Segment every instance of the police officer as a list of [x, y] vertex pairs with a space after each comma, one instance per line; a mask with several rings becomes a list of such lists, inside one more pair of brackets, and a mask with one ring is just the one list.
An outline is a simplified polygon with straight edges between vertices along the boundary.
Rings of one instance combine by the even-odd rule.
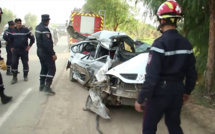
[[[1, 72], [0, 75], [0, 95], [2, 104], [5, 104], [11, 101], [12, 99], [12, 97], [8, 96], [5, 95], [4, 90], [5, 90], [2, 77]], [[1, 22], [1, 17], [3, 13], [1, 7], [0, 9], [0, 24]]]
[[140, 112], [142, 112], [141, 105], [146, 99], [144, 114], [145, 112], [144, 117], [142, 133], [145, 134], [155, 134], [157, 129], [157, 124], [161, 119], [164, 114], [165, 116], [165, 123], [167, 127], [170, 134], [184, 134], [180, 126], [180, 114], [183, 103], [187, 101], [191, 92], [194, 88], [197, 77], [197, 73], [195, 67], [195, 56], [194, 58], [192, 47], [190, 43], [187, 39], [180, 35], [176, 29], [177, 22], [182, 16], [181, 12], [181, 8], [175, 0], [168, 0], [159, 7], [157, 13], [158, 19], [160, 23], [159, 29], [162, 33], [162, 36], [155, 40], [153, 44], [149, 53], [149, 57], [148, 62], [146, 69], [146, 74], [142, 89], [135, 104], [135, 109]]
[[12, 57], [11, 46], [11, 42], [9, 40], [9, 36], [7, 35], [11, 34], [11, 30], [15, 27], [15, 25], [14, 21], [10, 20], [12, 21], [8, 21], [8, 25], [9, 27], [4, 31], [3, 38], [6, 42], [6, 46], [7, 58], [6, 65], [7, 63], [7, 70], [6, 75], [12, 75], [11, 69], [12, 61]]
[[[15, 28], [11, 30], [11, 34], [9, 34], [9, 39], [12, 43], [11, 49], [12, 53], [12, 66], [13, 78], [11, 82], [11, 84], [13, 84], [17, 82], [17, 78], [18, 68], [19, 59], [20, 57], [23, 64], [23, 71], [24, 81], [27, 81], [28, 79], [29, 66], [28, 63], [28, 54], [29, 50], [33, 44], [35, 40], [35, 39], [32, 33], [26, 28], [22, 26], [22, 21], [20, 18], [16, 18], [15, 20], [16, 26]], [[29, 46], [28, 43], [28, 37], [30, 40]]]
[[57, 58], [57, 57], [53, 48], [53, 42], [51, 33], [48, 27], [50, 19], [48, 14], [45, 14], [41, 16], [42, 18], [42, 22], [36, 27], [35, 36], [36, 34], [37, 48], [37, 54], [40, 60], [41, 65], [40, 80], [40, 85], [39, 89], [40, 91], [44, 91], [48, 93], [48, 95], [55, 95], [55, 94], [50, 87], [52, 83], [52, 81], [55, 75], [56, 70], [55, 61]]

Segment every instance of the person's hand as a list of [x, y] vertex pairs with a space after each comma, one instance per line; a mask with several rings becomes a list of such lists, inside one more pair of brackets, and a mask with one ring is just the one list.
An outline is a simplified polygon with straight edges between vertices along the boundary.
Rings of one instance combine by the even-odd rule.
[[184, 94], [183, 97], [183, 104], [186, 104], [189, 100], [190, 96], [188, 94]]
[[135, 106], [135, 110], [139, 112], [143, 112], [142, 107], [141, 109], [141, 104], [139, 104], [136, 100], [134, 106]]
[[11, 48], [11, 52], [13, 53], [13, 48]]
[[31, 47], [29, 45], [26, 49], [26, 51], [30, 51], [29, 50]]
[[54, 61], [57, 60], [57, 56], [55, 55], [52, 56]]

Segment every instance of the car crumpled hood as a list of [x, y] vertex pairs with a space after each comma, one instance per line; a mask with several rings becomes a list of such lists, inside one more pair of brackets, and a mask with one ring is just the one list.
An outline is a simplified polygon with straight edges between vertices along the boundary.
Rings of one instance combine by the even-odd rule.
[[[140, 54], [129, 60], [119, 65], [118, 65], [107, 72], [106, 75], [112, 75], [117, 77], [123, 81], [123, 82], [128, 83], [133, 83], [142, 84], [144, 81], [145, 80], [146, 68], [148, 60], [148, 53], [143, 53], [141, 54]], [[135, 80], [130, 80], [123, 77], [119, 74], [137, 74], [137, 79]]]
[[71, 37], [79, 41], [88, 40], [94, 40], [92, 39], [96, 40], [95, 39], [100, 41], [102, 46], [107, 49], [110, 50], [112, 45], [112, 42], [111, 37], [115, 36], [126, 35], [128, 35], [122, 32], [109, 31], [105, 30], [104, 30], [94, 33], [88, 36], [85, 36], [78, 32], [74, 30], [73, 26], [71, 25], [73, 24], [71, 24], [67, 26], [67, 31]]
[[118, 32], [112, 31], [103, 30], [92, 34], [89, 36], [87, 37], [90, 38], [94, 38], [100, 41], [103, 47], [104, 47], [109, 50], [110, 50], [112, 46], [112, 42], [111, 37], [123, 35], [128, 35], [122, 32]]
[[72, 25], [68, 25], [70, 26], [67, 26], [67, 31], [71, 37], [79, 41], [82, 41], [87, 39], [87, 36], [85, 36], [75, 31]]

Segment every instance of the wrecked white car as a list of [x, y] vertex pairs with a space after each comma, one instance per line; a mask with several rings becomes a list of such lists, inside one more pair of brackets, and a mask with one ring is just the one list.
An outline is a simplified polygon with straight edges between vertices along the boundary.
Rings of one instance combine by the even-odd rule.
[[[145, 73], [145, 69], [148, 59], [148, 53], [150, 45], [143, 43], [135, 43], [129, 36], [124, 33], [105, 31], [101, 31], [91, 35], [90, 37], [86, 37], [81, 41], [72, 45], [71, 47], [70, 56], [69, 61], [68, 59], [67, 69], [70, 69], [70, 81], [78, 81], [82, 85], [86, 86], [90, 88], [89, 95], [86, 102], [86, 108], [94, 112], [104, 118], [109, 119], [108, 110], [105, 105], [133, 105], [136, 98], [142, 86], [144, 79]], [[80, 38], [82, 37], [76, 35], [76, 37]], [[75, 34], [74, 30], [72, 34]]]

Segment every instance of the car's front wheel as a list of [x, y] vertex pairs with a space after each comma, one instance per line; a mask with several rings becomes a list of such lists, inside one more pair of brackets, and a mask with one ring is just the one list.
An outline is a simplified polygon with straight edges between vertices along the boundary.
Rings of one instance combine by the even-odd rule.
[[70, 73], [69, 77], [71, 82], [76, 82], [76, 79], [74, 79], [74, 73], [72, 68], [70, 68]]

